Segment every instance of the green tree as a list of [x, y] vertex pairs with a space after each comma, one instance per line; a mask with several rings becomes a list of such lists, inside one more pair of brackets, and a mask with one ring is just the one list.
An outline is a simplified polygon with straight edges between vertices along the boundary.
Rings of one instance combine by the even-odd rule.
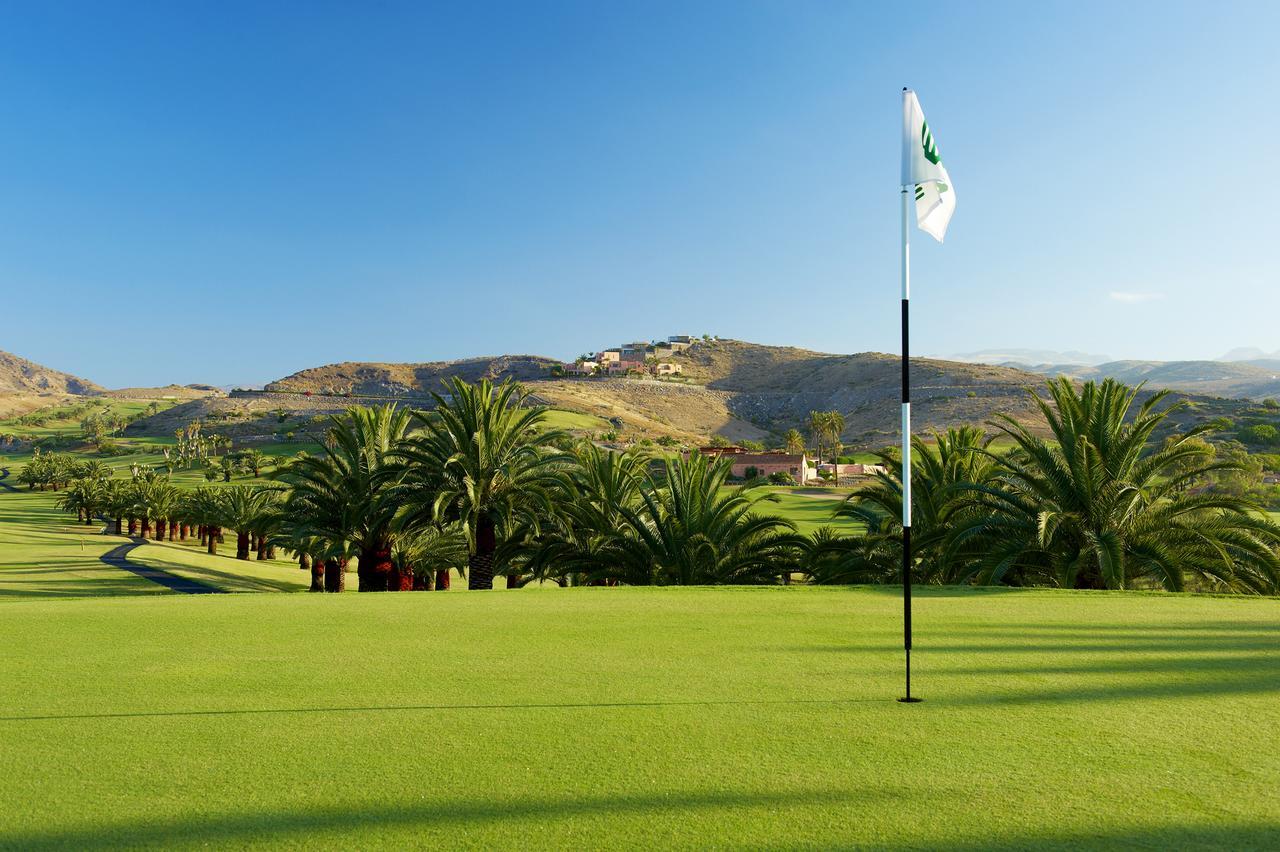
[[1195, 429], [1169, 444], [1154, 446], [1151, 435], [1180, 404], [1159, 409], [1169, 392], [1156, 393], [1138, 405], [1139, 388], [1129, 388], [1113, 380], [1086, 383], [1080, 391], [1065, 377], [1047, 382], [1051, 400], [1032, 394], [1053, 436], [1045, 439], [1005, 414], [994, 424], [1016, 444], [1016, 450], [1001, 457], [995, 483], [974, 489], [983, 512], [957, 525], [951, 541], [981, 553], [978, 577], [983, 582], [1042, 582], [1069, 588], [1129, 588], [1151, 583], [1172, 591], [1185, 589], [1188, 576], [1210, 589], [1274, 593], [1280, 586], [1280, 529], [1258, 515], [1255, 505], [1222, 493], [1190, 493], [1183, 484], [1230, 467], [1230, 461], [1216, 460], [1191, 439], [1206, 433], [1208, 427]]
[[391, 404], [372, 408], [354, 405], [344, 415], [331, 417], [328, 433], [331, 439], [320, 456], [297, 457], [276, 475], [294, 488], [285, 507], [298, 534], [324, 542], [325, 559], [346, 559], [344, 545], [349, 543], [358, 556], [359, 591], [395, 591], [411, 588], [413, 578], [402, 578], [395, 572], [392, 554], [395, 533], [393, 527], [397, 504], [394, 496], [402, 468], [399, 458], [411, 420], [408, 412]]
[[790, 454], [796, 455], [805, 453], [806, 449], [805, 441], [799, 430], [793, 428], [788, 430], [784, 438], [786, 452]]
[[[972, 511], [972, 486], [989, 484], [996, 464], [985, 450], [990, 440], [981, 428], [967, 427], [934, 434], [932, 445], [917, 435], [912, 440], [912, 530], [913, 580], [936, 583], [963, 583], [971, 580], [975, 566], [970, 553], [948, 547], [947, 536], [965, 514]], [[839, 536], [832, 531], [811, 542], [808, 571], [816, 583], [901, 582], [902, 550], [902, 461], [895, 448], [879, 452], [882, 469], [871, 482], [856, 489], [836, 511], [834, 516], [866, 526], [865, 535]]]
[[695, 453], [686, 458], [665, 458], [658, 473], [647, 473], [635, 508], [620, 508], [621, 523], [609, 548], [618, 554], [617, 561], [603, 566], [593, 574], [633, 585], [747, 584], [777, 582], [797, 568], [805, 539], [794, 533], [794, 525], [776, 515], [756, 512], [760, 500], [777, 500], [773, 495], [749, 487], [726, 487], [732, 464], [725, 458], [713, 458]]
[[447, 383], [448, 397], [433, 393], [437, 406], [434, 412], [414, 414], [421, 430], [406, 442], [401, 470], [403, 481], [396, 500], [405, 507], [401, 523], [407, 530], [457, 521], [469, 544], [468, 583], [470, 589], [492, 589], [495, 570], [501, 574], [505, 566], [494, 566], [500, 543], [552, 512], [552, 501], [559, 484], [559, 469], [567, 458], [553, 448], [565, 435], [561, 431], [543, 429], [547, 408], [528, 404], [528, 393], [510, 380], [496, 387], [486, 379], [474, 386], [454, 376]]

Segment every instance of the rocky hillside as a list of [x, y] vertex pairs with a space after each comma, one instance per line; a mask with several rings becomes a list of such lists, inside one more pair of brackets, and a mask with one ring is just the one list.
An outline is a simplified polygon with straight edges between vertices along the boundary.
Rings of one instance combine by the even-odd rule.
[[0, 394], [58, 394], [93, 395], [101, 392], [102, 388], [94, 383], [70, 374], [55, 370], [0, 350]]
[[348, 362], [304, 370], [267, 385], [265, 391], [276, 392], [386, 396], [422, 395], [440, 390], [442, 380], [455, 375], [472, 382], [485, 378], [499, 381], [510, 377], [519, 381], [529, 381], [547, 377], [549, 367], [562, 363], [556, 359], [524, 355], [507, 355], [450, 361], [409, 364]]
[[[680, 382], [637, 378], [551, 379], [548, 371], [557, 360], [533, 356], [506, 356], [420, 364], [343, 363], [303, 371], [270, 384], [264, 392], [236, 392], [228, 398], [195, 399], [131, 426], [132, 433], [166, 435], [189, 420], [202, 419], [211, 430], [245, 439], [273, 440], [291, 432], [300, 437], [323, 429], [323, 416], [354, 404], [401, 396], [410, 406], [427, 406], [426, 392], [438, 388], [441, 379], [454, 374], [468, 380], [513, 378], [525, 383], [537, 401], [565, 411], [592, 415], [629, 438], [671, 436], [686, 444], [700, 443], [715, 433], [733, 440], [750, 439], [776, 443], [789, 427], [803, 430], [810, 410], [838, 410], [845, 416], [844, 444], [853, 449], [877, 449], [896, 441], [900, 422], [899, 393], [900, 364], [896, 356], [874, 353], [835, 355], [788, 347], [773, 347], [732, 340], [701, 342], [672, 358], [685, 372]], [[987, 422], [1000, 413], [1034, 425], [1041, 420], [1027, 390], [1042, 388], [1047, 376], [1009, 367], [918, 358], [912, 362], [913, 422], [919, 432]], [[1220, 416], [1237, 417], [1250, 403], [1187, 395], [1196, 405], [1177, 419], [1183, 426]], [[1150, 390], [1163, 386], [1153, 380]]]

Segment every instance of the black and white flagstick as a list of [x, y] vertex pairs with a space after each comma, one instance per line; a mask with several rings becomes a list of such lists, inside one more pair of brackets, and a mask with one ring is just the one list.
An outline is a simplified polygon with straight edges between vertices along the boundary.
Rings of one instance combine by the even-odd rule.
[[[912, 551], [911, 546], [911, 448], [909, 348], [910, 248], [909, 196], [913, 187], [904, 184], [901, 188], [902, 247], [901, 266], [901, 332], [902, 336], [901, 373], [902, 401], [902, 442], [901, 461], [903, 548], [902, 570], [904, 613], [905, 695], [897, 700], [904, 703], [915, 703], [923, 700], [911, 695], [912, 614], [911, 583]], [[909, 91], [904, 88], [904, 99]]]

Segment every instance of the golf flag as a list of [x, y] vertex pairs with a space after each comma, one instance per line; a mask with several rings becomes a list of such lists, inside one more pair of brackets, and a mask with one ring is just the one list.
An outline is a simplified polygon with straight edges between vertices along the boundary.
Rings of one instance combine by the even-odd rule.
[[914, 91], [907, 90], [903, 100], [904, 118], [901, 185], [914, 185], [917, 226], [942, 243], [956, 204], [956, 194], [946, 169], [942, 163], [936, 142]]

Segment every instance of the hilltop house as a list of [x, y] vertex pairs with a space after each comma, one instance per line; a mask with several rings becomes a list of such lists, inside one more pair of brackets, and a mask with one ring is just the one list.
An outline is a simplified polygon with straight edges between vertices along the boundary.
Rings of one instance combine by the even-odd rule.
[[659, 376], [668, 375], [677, 375], [682, 374], [683, 369], [681, 364], [670, 362], [659, 362], [655, 368], [655, 374]]
[[597, 361], [587, 360], [576, 362], [564, 364], [564, 370], [568, 375], [587, 376], [593, 375], [600, 366]]

